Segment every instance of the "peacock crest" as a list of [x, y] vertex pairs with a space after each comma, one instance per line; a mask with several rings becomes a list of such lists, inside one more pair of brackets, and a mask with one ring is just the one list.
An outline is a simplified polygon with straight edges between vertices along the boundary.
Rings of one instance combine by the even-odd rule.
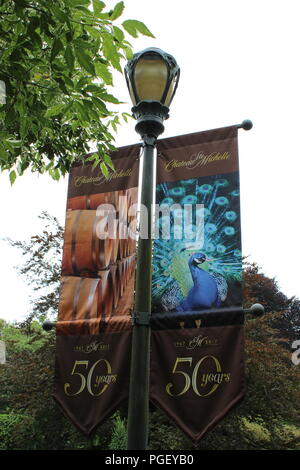
[[[160, 210], [156, 220], [157, 235], [154, 242], [152, 288], [153, 311], [189, 310], [195, 310], [225, 305], [230, 296], [232, 286], [241, 283], [242, 269], [240, 230], [239, 191], [239, 178], [237, 172], [229, 174], [164, 183], [157, 185], [157, 200]], [[179, 225], [179, 211], [186, 205], [193, 206], [193, 213], [187, 222], [182, 218]]]

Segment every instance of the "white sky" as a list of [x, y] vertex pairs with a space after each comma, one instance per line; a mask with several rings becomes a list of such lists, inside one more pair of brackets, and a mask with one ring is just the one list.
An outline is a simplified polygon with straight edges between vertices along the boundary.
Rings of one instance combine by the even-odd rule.
[[[298, 250], [299, 216], [299, 147], [299, 99], [300, 69], [298, 63], [300, 39], [299, 18], [299, 2], [295, 0], [253, 0], [249, 2], [238, 0], [189, 0], [185, 2], [174, 0], [125, 0], [126, 9], [122, 20], [133, 18], [145, 22], [157, 38], [130, 39], [135, 52], [150, 46], [159, 47], [174, 55], [181, 69], [181, 76], [178, 88], [162, 138], [221, 127], [239, 123], [246, 119], [252, 119], [254, 126], [250, 132], [239, 130], [239, 141], [242, 219], [243, 254], [248, 255], [262, 267], [264, 273], [277, 279], [280, 287], [287, 296], [300, 296], [298, 273], [300, 258]], [[0, 179], [1, 223], [0, 238], [8, 236], [15, 239], [25, 239], [42, 227], [38, 217], [43, 209], [56, 216], [64, 223], [67, 181], [53, 182], [49, 177], [26, 174], [18, 179], [11, 188], [7, 174], [1, 174]], [[0, 317], [9, 320], [22, 320], [28, 311], [30, 290], [13, 267], [23, 261], [17, 251], [0, 240], [0, 290], [1, 296]], [[132, 144], [139, 140], [132, 120], [121, 127], [116, 139], [116, 146]], [[124, 78], [119, 73], [115, 80], [114, 94], [126, 103], [121, 110], [129, 112], [131, 107]], [[117, 2], [106, 1], [109, 7]]]

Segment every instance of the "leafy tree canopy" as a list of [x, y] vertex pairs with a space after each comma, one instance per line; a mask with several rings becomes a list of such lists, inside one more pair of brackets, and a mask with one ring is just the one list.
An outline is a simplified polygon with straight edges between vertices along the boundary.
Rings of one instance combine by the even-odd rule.
[[[73, 161], [89, 152], [89, 143], [96, 143], [98, 150], [90, 158], [100, 165], [102, 171], [105, 175], [112, 164], [107, 152], [114, 149], [111, 131], [116, 129], [120, 118], [119, 113], [108, 110], [108, 104], [120, 104], [119, 100], [108, 91], [113, 84], [113, 69], [122, 72], [121, 62], [132, 57], [132, 47], [126, 38], [128, 34], [135, 38], [140, 34], [153, 37], [148, 28], [140, 21], [130, 19], [120, 20], [125, 7], [122, 1], [108, 11], [104, 2], [97, 0], [0, 0], [0, 170], [8, 170], [11, 183], [28, 168], [32, 171], [41, 173], [48, 172], [55, 180], [68, 171]], [[125, 120], [128, 114], [122, 113]]]

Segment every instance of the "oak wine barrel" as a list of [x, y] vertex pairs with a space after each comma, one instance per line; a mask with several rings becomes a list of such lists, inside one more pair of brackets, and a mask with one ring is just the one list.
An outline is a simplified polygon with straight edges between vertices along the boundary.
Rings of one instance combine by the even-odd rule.
[[100, 269], [107, 268], [110, 262], [113, 245], [113, 240], [109, 238], [103, 239], [98, 239], [98, 224], [101, 223], [101, 218], [96, 216], [96, 211], [77, 210], [68, 212], [67, 211], [66, 218], [62, 267], [62, 275], [83, 275], [95, 273]]

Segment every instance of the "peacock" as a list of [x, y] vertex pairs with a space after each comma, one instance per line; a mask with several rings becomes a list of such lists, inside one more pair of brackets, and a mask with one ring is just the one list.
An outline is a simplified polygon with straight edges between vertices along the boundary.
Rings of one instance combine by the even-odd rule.
[[[187, 311], [195, 311], [231, 305], [241, 305], [242, 258], [240, 228], [239, 189], [239, 172], [224, 174], [158, 184], [156, 188], [156, 201], [159, 206], [159, 210], [156, 216], [156, 234], [153, 251], [152, 296], [153, 312]], [[182, 210], [183, 206], [192, 208], [192, 214], [185, 220]]]

